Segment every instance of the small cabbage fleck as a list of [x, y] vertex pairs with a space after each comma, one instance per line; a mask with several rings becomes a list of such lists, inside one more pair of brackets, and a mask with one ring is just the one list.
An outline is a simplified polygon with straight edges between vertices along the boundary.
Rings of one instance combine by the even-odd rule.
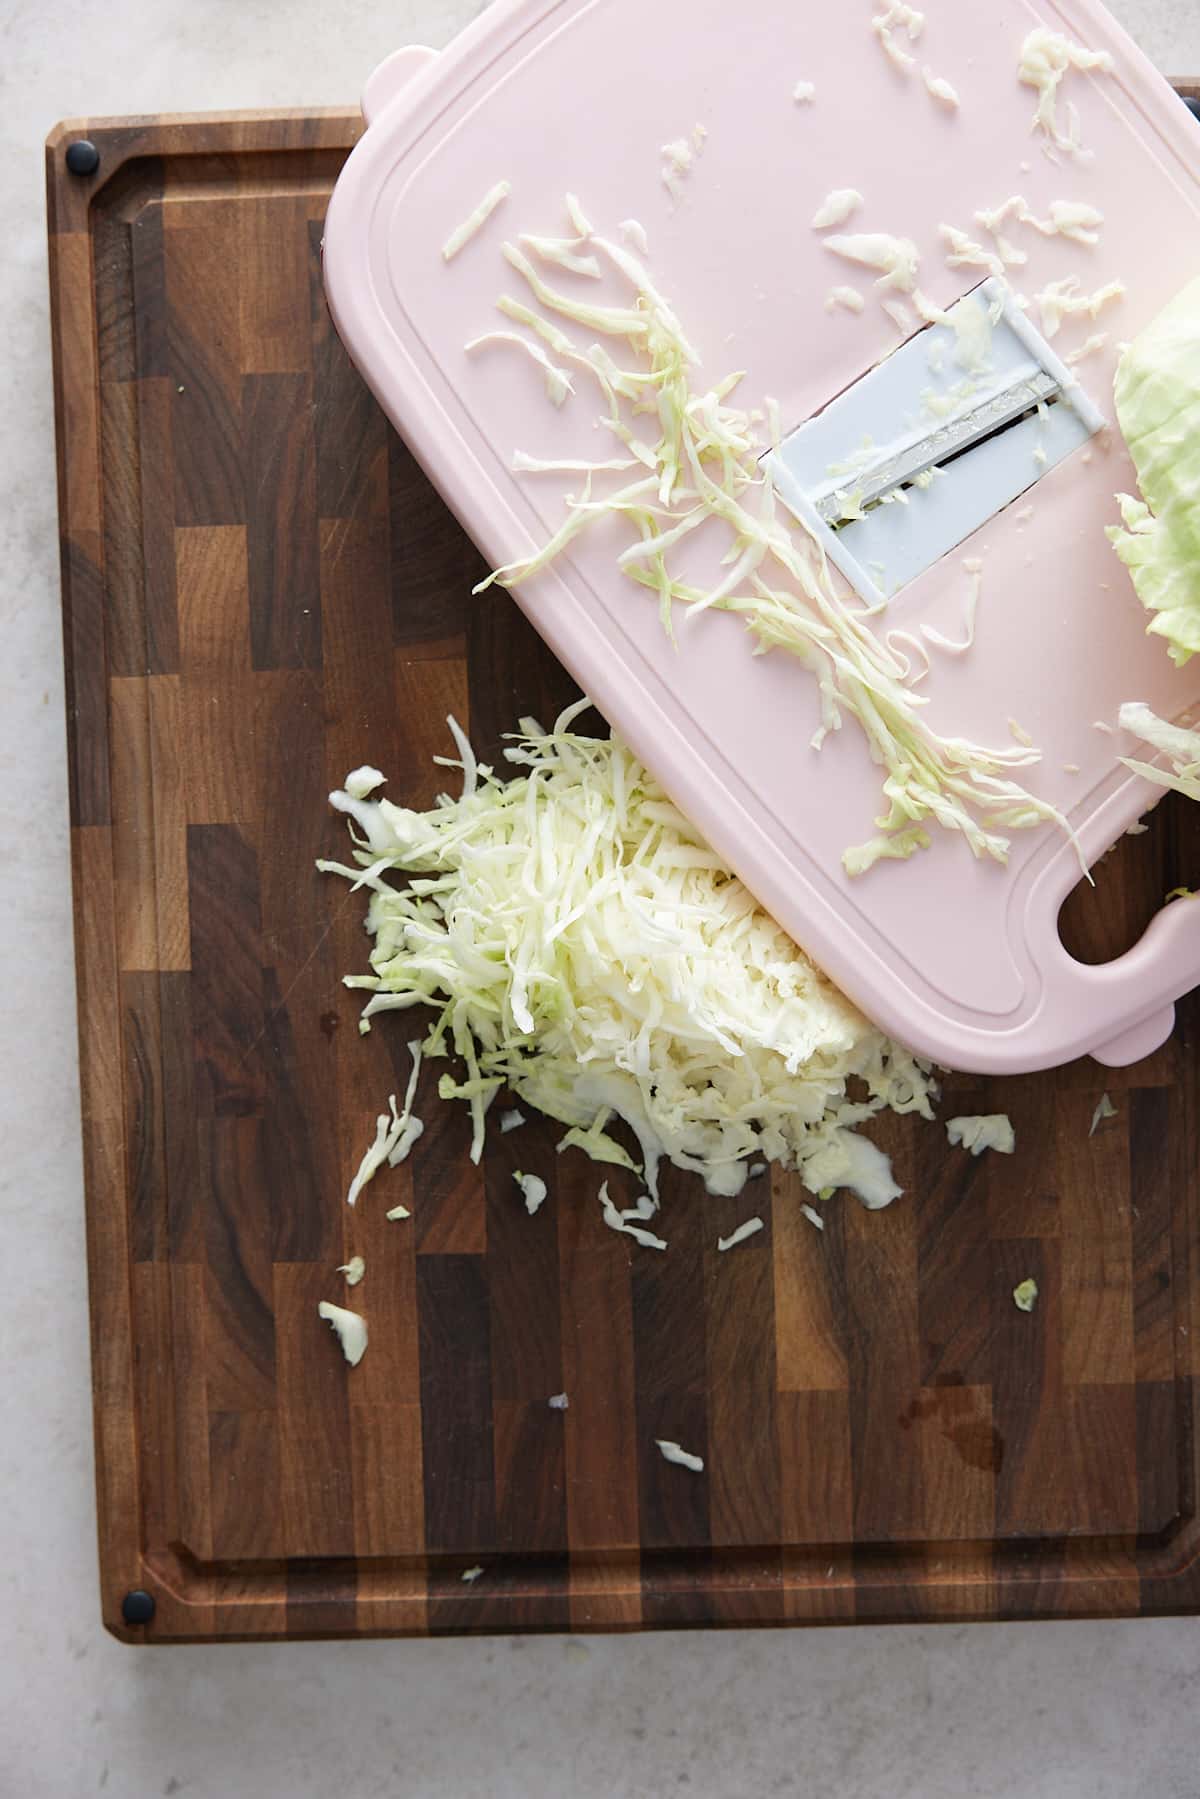
[[966, 1148], [976, 1157], [989, 1149], [1005, 1154], [1012, 1154], [1015, 1149], [1015, 1133], [1010, 1119], [1004, 1114], [991, 1115], [961, 1116], [948, 1120], [946, 1125], [949, 1143]]

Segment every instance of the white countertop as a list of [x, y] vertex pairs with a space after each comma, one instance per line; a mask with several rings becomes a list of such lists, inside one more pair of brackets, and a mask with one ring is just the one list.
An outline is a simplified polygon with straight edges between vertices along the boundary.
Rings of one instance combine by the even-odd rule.
[[[445, 1794], [457, 1799], [548, 1793], [565, 1796], [811, 1794], [827, 1799], [960, 1799], [966, 1794], [1074, 1799], [1191, 1799], [1200, 1789], [1200, 1628], [1191, 1621], [639, 1637], [127, 1650], [103, 1633], [98, 1610], [78, 1103], [41, 140], [58, 117], [352, 102], [373, 65], [402, 41], [442, 44], [481, 7], [473, 0], [273, 0], [80, 0], [10, 1], [3, 9], [4, 103], [0, 113], [12, 224], [5, 422], [0, 750], [0, 990], [5, 994], [0, 1059], [0, 1168], [7, 1290], [0, 1328], [0, 1490], [4, 1493], [0, 1670], [0, 1789], [28, 1799], [177, 1794], [199, 1799]], [[1199, 0], [1112, 0], [1116, 11], [1163, 69], [1200, 72]]]

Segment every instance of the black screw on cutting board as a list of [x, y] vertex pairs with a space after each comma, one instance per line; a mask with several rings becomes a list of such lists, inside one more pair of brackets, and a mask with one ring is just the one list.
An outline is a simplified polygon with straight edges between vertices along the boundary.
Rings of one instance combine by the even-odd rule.
[[1200, 98], [1186, 97], [1183, 104], [1192, 112], [1193, 116], [1200, 120]]
[[147, 1624], [152, 1621], [156, 1610], [156, 1601], [150, 1593], [140, 1588], [127, 1592], [122, 1603], [122, 1615], [125, 1622], [130, 1625], [138, 1625]]
[[99, 152], [94, 144], [88, 139], [74, 140], [67, 148], [65, 158], [67, 169], [73, 174], [79, 176], [89, 176], [97, 170], [100, 160]]

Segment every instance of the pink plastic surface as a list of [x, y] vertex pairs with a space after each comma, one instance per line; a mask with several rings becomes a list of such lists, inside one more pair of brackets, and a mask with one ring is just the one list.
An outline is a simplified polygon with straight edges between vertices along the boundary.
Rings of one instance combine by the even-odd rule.
[[[858, 187], [867, 203], [849, 229], [910, 235], [922, 250], [922, 286], [944, 306], [977, 284], [983, 271], [947, 269], [938, 229], [946, 221], [983, 238], [973, 213], [1022, 193], [1041, 216], [1055, 199], [1089, 200], [1107, 215], [1098, 249], [1009, 228], [1030, 257], [1010, 278], [1025, 295], [1075, 273], [1088, 293], [1119, 276], [1128, 293], [1097, 322], [1067, 323], [1054, 348], [1065, 353], [1101, 329], [1111, 345], [1078, 366], [1087, 390], [1109, 415], [1115, 354], [1200, 268], [1200, 129], [1131, 42], [1092, 0], [961, 0], [930, 8], [913, 78], [899, 76], [870, 32], [868, 5], [831, 9], [812, 0], [748, 11], [717, 0], [499, 0], [442, 55], [389, 59], [367, 89], [370, 128], [349, 159], [329, 207], [325, 248], [327, 293], [338, 329], [376, 396], [493, 565], [529, 554], [560, 523], [566, 481], [513, 474], [512, 451], [582, 459], [611, 454], [585, 379], [561, 411], [549, 406], [535, 366], [508, 349], [465, 354], [467, 340], [510, 325], [493, 306], [502, 291], [530, 298], [499, 247], [520, 232], [566, 233], [566, 189], [607, 236], [633, 216], [649, 234], [651, 269], [702, 354], [706, 380], [745, 368], [742, 395], [777, 397], [786, 430], [802, 422], [900, 341], [870, 295], [869, 274], [834, 257], [807, 223], [830, 188]], [[1073, 849], [1053, 826], [1015, 833], [1009, 866], [974, 861], [960, 835], [937, 831], [932, 851], [851, 882], [840, 867], [843, 850], [874, 835], [881, 779], [852, 720], [816, 754], [809, 745], [819, 719], [813, 679], [785, 654], [753, 658], [742, 627], [724, 614], [680, 622], [677, 654], [662, 635], [654, 602], [615, 568], [620, 532], [603, 525], [514, 597], [587, 692], [762, 902], [873, 1019], [943, 1065], [979, 1072], [1034, 1070], [1088, 1051], [1115, 1064], [1150, 1052], [1171, 1029], [1174, 1000], [1200, 982], [1200, 904], [1167, 907], [1131, 953], [1103, 968], [1080, 965], [1062, 948], [1056, 919], [1080, 872]], [[1013, 717], [1045, 752], [1028, 785], [1066, 811], [1094, 861], [1159, 794], [1118, 766], [1121, 740], [1094, 728], [1132, 698], [1176, 718], [1200, 699], [1200, 659], [1179, 672], [1154, 638], [1103, 532], [1133, 475], [1117, 433], [1064, 465], [892, 601], [886, 626], [961, 634], [966, 556], [984, 560], [975, 649], [934, 663], [927, 717], [938, 731], [1006, 745]], [[1040, 23], [1115, 56], [1116, 75], [1068, 77], [1092, 160], [1051, 159], [1030, 129], [1036, 96], [1016, 80], [1020, 42]], [[661, 181], [661, 146], [701, 124], [709, 136], [676, 201]], [[514, 191], [454, 262], [442, 261], [442, 242], [502, 177]], [[824, 312], [827, 290], [846, 281], [869, 293], [863, 316]], [[959, 90], [959, 113], [934, 104], [919, 77], [924, 62]], [[550, 271], [594, 300], [628, 291]], [[793, 102], [798, 80], [815, 84], [812, 104]]]

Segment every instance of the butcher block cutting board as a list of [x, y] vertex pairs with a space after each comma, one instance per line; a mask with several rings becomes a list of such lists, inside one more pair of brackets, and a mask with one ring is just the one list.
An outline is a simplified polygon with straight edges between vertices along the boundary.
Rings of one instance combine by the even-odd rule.
[[[1118, 1073], [1085, 1063], [1023, 1080], [946, 1079], [942, 1114], [1008, 1111], [1019, 1145], [1013, 1158], [950, 1151], [942, 1125], [888, 1119], [878, 1130], [907, 1194], [880, 1215], [841, 1199], [813, 1230], [795, 1177], [773, 1173], [749, 1191], [768, 1228], [726, 1256], [715, 1239], [743, 1217], [674, 1171], [664, 1183], [661, 1256], [602, 1226], [595, 1169], [542, 1121], [493, 1140], [473, 1168], [465, 1110], [421, 1090], [426, 1135], [350, 1212], [343, 1197], [385, 1097], [406, 1079], [405, 1023], [384, 1018], [366, 1039], [341, 976], [366, 965], [361, 898], [312, 867], [345, 846], [325, 796], [355, 764], [378, 762], [403, 804], [431, 803], [452, 710], [489, 760], [521, 714], [548, 716], [574, 696], [570, 682], [503, 594], [471, 599], [480, 560], [361, 385], [331, 329], [320, 284], [321, 219], [358, 115], [320, 114], [76, 122], [52, 134], [48, 163], [76, 928], [103, 1620], [127, 1641], [1164, 1613], [1200, 1610], [1194, 1303], [1200, 1268], [1198, 1003], [1153, 1060]], [[1097, 961], [1128, 945], [1175, 884], [1200, 884], [1200, 814], [1168, 802], [1072, 902], [1071, 947]], [[371, 1324], [365, 1361], [349, 1370], [316, 1305], [347, 1297], [338, 1266], [358, 1253], [368, 1270], [352, 1301]], [[510, 1179], [515, 1158], [549, 1177], [551, 1201], [529, 1219]], [[656, 1436], [704, 1455], [703, 1476], [664, 1463]], [[64, 153], [81, 136], [100, 151], [94, 174], [70, 174]], [[1032, 1316], [1015, 1309], [1012, 1288], [1032, 1276], [1041, 1294]], [[1106, 1088], [1117, 1114], [1089, 1129]]]

